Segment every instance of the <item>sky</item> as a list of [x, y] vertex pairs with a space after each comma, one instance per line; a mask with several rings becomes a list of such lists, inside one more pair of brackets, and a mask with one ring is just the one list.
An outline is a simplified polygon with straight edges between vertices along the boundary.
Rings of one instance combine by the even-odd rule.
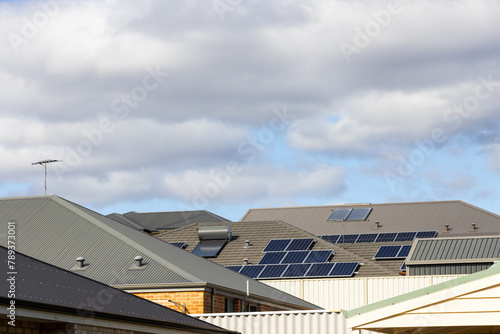
[[372, 1], [301, 0], [279, 1], [217, 0], [120, 0], [26, 0], [0, 2], [0, 197], [44, 195], [44, 166], [31, 163], [52, 159], [61, 161], [47, 164], [47, 194], [54, 194], [104, 214], [110, 213], [207, 210], [231, 220], [240, 220], [249, 208], [339, 204], [461, 200], [500, 215], [500, 19], [500, 3], [495, 1]]

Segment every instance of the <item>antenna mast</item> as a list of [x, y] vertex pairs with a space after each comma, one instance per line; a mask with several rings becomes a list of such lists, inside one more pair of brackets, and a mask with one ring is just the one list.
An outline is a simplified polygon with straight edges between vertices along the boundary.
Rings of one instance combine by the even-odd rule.
[[41, 161], [40, 161], [32, 163], [32, 165], [38, 165], [36, 164], [43, 165], [44, 167], [44, 193], [46, 196], [47, 192], [47, 163], [59, 162], [63, 160], [43, 160]]

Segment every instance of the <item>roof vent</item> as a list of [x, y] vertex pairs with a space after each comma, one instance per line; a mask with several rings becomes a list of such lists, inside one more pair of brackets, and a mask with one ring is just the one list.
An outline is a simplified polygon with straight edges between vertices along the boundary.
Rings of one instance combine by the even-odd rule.
[[77, 263], [77, 267], [80, 268], [84, 268], [85, 264], [84, 265], [85, 259], [86, 258], [80, 257], [79, 257], [76, 259]]
[[243, 248], [246, 249], [250, 248], [253, 246], [250, 244], [250, 240], [245, 240], [245, 244]]
[[147, 267], [147, 263], [144, 262], [144, 258], [141, 256], [139, 255], [134, 257], [134, 263], [127, 269], [132, 270], [142, 270], [146, 268]]
[[139, 268], [140, 267], [144, 264], [142, 264], [143, 258], [142, 256], [136, 256], [134, 259], [135, 267]]
[[249, 264], [248, 260], [249, 259], [245, 258], [243, 260], [243, 265], [245, 266]]
[[470, 232], [475, 232], [479, 229], [475, 223], [472, 223], [471, 226]]
[[89, 265], [87, 264], [85, 264], [85, 258], [83, 257], [78, 257], [76, 260], [76, 264], [70, 269], [73, 270], [85, 270], [87, 269]]
[[379, 221], [376, 221], [374, 225], [374, 229], [381, 229], [382, 227], [382, 226]]
[[449, 224], [445, 224], [444, 227], [445, 227], [443, 231], [444, 232], [450, 232], [452, 229]]

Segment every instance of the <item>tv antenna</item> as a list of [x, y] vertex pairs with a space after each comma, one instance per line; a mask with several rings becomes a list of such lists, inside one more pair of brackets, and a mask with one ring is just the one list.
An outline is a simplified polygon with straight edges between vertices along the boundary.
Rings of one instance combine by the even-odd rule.
[[44, 194], [47, 195], [47, 163], [51, 163], [63, 161], [61, 160], [52, 160], [48, 159], [50, 160], [44, 160], [32, 163], [32, 165], [38, 165], [36, 164], [43, 165], [44, 167]]

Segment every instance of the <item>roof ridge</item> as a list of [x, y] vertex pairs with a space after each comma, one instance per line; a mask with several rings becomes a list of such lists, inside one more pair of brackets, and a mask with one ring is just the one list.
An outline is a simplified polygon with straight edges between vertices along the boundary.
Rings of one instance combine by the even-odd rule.
[[241, 220], [242, 220], [247, 216], [250, 211], [256, 210], [271, 210], [292, 209], [315, 208], [341, 207], [354, 206], [352, 207], [367, 206], [372, 206], [395, 205], [422, 204], [427, 204], [450, 203], [462, 203], [474, 207], [476, 207], [466, 202], [459, 200], [441, 200], [439, 201], [419, 201], [399, 202], [377, 203], [363, 202], [365, 203], [344, 203], [321, 205], [305, 206], [275, 207], [253, 208], [248, 209], [248, 210]]

